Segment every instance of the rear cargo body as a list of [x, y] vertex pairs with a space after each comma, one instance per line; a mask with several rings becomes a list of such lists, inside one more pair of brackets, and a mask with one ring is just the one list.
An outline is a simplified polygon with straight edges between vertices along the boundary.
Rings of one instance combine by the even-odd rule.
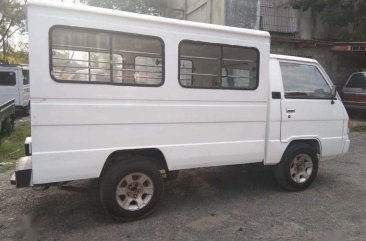
[[[256, 162], [262, 162], [264, 157], [268, 94], [269, 34], [265, 32], [173, 20], [95, 8], [75, 7], [60, 7], [56, 4], [31, 3], [28, 9], [28, 23], [30, 42], [30, 52], [38, 54], [30, 56], [32, 87], [31, 93], [32, 105], [32, 150], [33, 180], [34, 184], [98, 177], [106, 160], [114, 152], [120, 150], [155, 148], [162, 152], [166, 160], [169, 170], [208, 166]], [[99, 31], [104, 34], [132, 33], [162, 39], [163, 43], [164, 79], [163, 86], [157, 87], [113, 85], [103, 84], [67, 83], [53, 80], [48, 68], [52, 55], [52, 30], [57, 31], [57, 26], [73, 26], [70, 31], [78, 27], [88, 30]], [[192, 88], [183, 88], [178, 81], [178, 46], [182, 40], [198, 41], [210, 43], [224, 43], [228, 45], [249, 47], [258, 50], [258, 62], [254, 73], [258, 71], [259, 84], [255, 90], [243, 90]], [[119, 47], [116, 53], [123, 50], [123, 46]]]

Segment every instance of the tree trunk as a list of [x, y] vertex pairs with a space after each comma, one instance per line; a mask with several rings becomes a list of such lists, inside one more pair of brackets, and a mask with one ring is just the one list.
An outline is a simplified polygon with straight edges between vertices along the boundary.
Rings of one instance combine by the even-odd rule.
[[4, 38], [2, 42], [3, 51], [2, 55], [3, 53], [3, 63], [6, 64], [7, 62], [6, 46], [6, 42]]

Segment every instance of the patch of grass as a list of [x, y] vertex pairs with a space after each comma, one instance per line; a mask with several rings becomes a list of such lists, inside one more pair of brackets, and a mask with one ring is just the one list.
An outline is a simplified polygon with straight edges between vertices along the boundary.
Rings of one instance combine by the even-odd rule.
[[30, 123], [27, 121], [17, 123], [11, 135], [9, 136], [0, 136], [0, 162], [6, 163], [0, 166], [0, 172], [13, 168], [17, 159], [25, 155], [24, 144], [25, 138], [31, 134], [30, 127]]
[[351, 132], [359, 132], [366, 131], [366, 125], [354, 125], [356, 126], [352, 126], [350, 129]]

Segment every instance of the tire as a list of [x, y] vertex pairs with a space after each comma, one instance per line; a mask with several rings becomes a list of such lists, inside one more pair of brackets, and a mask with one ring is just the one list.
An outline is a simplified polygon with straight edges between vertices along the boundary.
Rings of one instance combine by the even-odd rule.
[[164, 190], [164, 185], [162, 176], [157, 166], [150, 160], [142, 156], [133, 156], [125, 160], [119, 160], [114, 164], [113, 164], [102, 174], [100, 185], [100, 196], [102, 204], [106, 211], [115, 219], [119, 221], [130, 221], [140, 219], [149, 215], [157, 205], [163, 194]]
[[305, 189], [311, 185], [317, 175], [318, 169], [318, 157], [314, 149], [309, 145], [304, 143], [300, 143], [291, 146], [286, 150], [279, 164], [276, 165], [274, 169], [274, 176], [279, 185], [283, 188], [290, 191], [300, 191]]
[[2, 123], [2, 131], [1, 129], [2, 134], [7, 136], [11, 135], [12, 131], [13, 131], [14, 123], [12, 118], [9, 118], [5, 119]]

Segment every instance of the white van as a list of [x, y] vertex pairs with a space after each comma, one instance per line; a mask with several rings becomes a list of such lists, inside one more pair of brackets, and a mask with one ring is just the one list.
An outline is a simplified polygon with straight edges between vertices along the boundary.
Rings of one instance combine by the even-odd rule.
[[28, 66], [22, 65], [0, 65], [0, 103], [14, 99], [15, 101], [16, 110], [24, 112], [28, 114], [30, 110], [30, 96], [29, 92], [30, 88], [29, 83], [29, 71]]
[[140, 218], [149, 214], [162, 196], [164, 188], [163, 178], [175, 176], [177, 170], [202, 167], [254, 163], [273, 165], [276, 178], [282, 187], [291, 190], [303, 190], [311, 184], [317, 175], [319, 160], [331, 158], [347, 153], [349, 147], [348, 130], [348, 116], [328, 76], [316, 60], [270, 54], [270, 36], [267, 32], [176, 20], [84, 6], [77, 6], [59, 3], [30, 1], [28, 8], [28, 22], [30, 46], [30, 63], [32, 83], [31, 96], [32, 109], [31, 120], [32, 140], [28, 139], [26, 147], [29, 156], [20, 159], [12, 183], [18, 186], [45, 186], [80, 179], [99, 178], [101, 200], [107, 211], [118, 219], [127, 220]]

